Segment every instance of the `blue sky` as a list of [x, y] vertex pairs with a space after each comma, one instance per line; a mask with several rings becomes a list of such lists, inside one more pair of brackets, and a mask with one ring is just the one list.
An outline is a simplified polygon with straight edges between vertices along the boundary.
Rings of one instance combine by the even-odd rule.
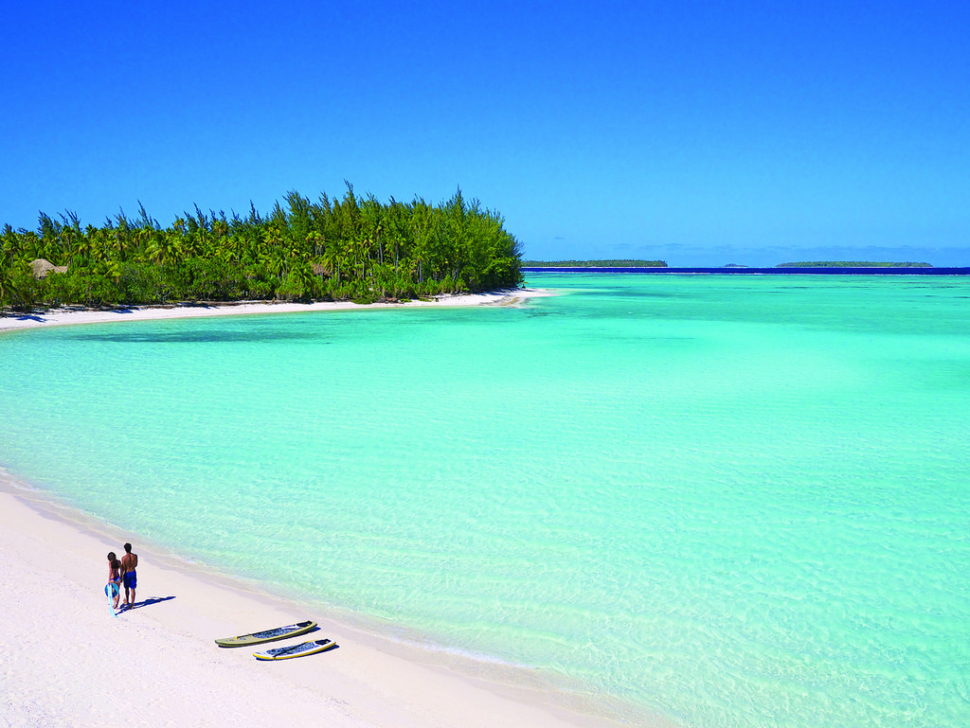
[[34, 229], [38, 213], [77, 212], [83, 223], [99, 224], [122, 209], [134, 214], [140, 201], [165, 226], [184, 209], [267, 210], [290, 189], [315, 199], [322, 192], [340, 196], [348, 179], [359, 194], [441, 202], [457, 189], [502, 213], [528, 258], [555, 259], [617, 257], [662, 258], [672, 265], [774, 264], [796, 259], [924, 260], [937, 265], [970, 265], [970, 4], [955, 2], [693, 2], [281, 3], [98, 3], [93, 7], [43, 1], [0, 9], [0, 222]]

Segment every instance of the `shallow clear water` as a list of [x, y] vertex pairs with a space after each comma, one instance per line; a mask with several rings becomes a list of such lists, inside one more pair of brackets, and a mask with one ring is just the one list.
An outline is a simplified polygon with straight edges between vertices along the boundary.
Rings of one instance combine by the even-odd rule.
[[967, 726], [970, 717], [970, 279], [958, 278], [534, 275], [529, 283], [565, 292], [515, 308], [385, 310], [152, 322], [42, 330], [0, 336], [0, 464], [95, 515], [178, 551], [315, 602], [390, 621], [452, 647], [546, 669], [670, 715], [688, 726]]

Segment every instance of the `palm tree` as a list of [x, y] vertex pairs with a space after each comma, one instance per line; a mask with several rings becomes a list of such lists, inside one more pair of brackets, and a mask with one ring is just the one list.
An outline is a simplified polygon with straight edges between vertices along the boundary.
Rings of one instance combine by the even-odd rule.
[[162, 265], [171, 265], [178, 264], [184, 257], [183, 240], [181, 234], [173, 230], [169, 230], [151, 240], [147, 252], [148, 258]]
[[[237, 297], [244, 293], [266, 298], [274, 293], [312, 295], [322, 287], [313, 270], [326, 272], [330, 279], [323, 288], [336, 297], [383, 295], [426, 295], [449, 289], [492, 287], [519, 283], [521, 259], [518, 242], [504, 228], [502, 217], [480, 206], [477, 201], [467, 202], [459, 189], [447, 202], [434, 206], [417, 197], [411, 202], [382, 204], [371, 194], [358, 199], [350, 183], [339, 201], [322, 194], [316, 204], [293, 191], [264, 218], [252, 206], [245, 220], [234, 213], [229, 221], [224, 213], [186, 213], [165, 229], [158, 225], [139, 203], [140, 216], [129, 221], [122, 212], [99, 227], [89, 225], [83, 230], [75, 214], [61, 215], [61, 224], [42, 214], [38, 230], [14, 230], [8, 225], [2, 232], [3, 258], [0, 302], [21, 301], [36, 288], [26, 274], [25, 263], [40, 256], [70, 266], [78, 297], [112, 298], [121, 293], [154, 301], [174, 294]], [[70, 299], [69, 287], [43, 284], [37, 290]], [[92, 280], [86, 291], [81, 281]]]
[[331, 279], [339, 283], [341, 278], [341, 265], [343, 261], [343, 256], [341, 247], [335, 242], [324, 248], [322, 260], [323, 264], [328, 271]]
[[12, 256], [10, 251], [5, 245], [0, 248], [0, 315], [3, 315], [4, 307], [9, 296], [11, 303], [14, 295], [20, 295], [14, 283], [13, 274]]

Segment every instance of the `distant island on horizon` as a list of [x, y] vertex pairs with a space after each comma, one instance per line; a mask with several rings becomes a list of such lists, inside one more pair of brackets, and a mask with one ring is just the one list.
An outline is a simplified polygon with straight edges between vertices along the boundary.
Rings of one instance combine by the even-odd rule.
[[790, 267], [836, 267], [841, 268], [864, 267], [914, 268], [930, 268], [935, 266], [928, 263], [922, 262], [871, 262], [849, 261], [808, 261], [804, 262], [791, 262], [779, 264], [775, 267], [781, 268]]
[[[802, 261], [782, 263], [772, 266], [751, 266], [732, 263], [721, 266], [673, 266], [687, 268], [716, 270], [720, 268], [733, 269], [758, 268], [772, 267], [777, 268], [933, 268], [933, 265], [925, 262], [883, 262], [861, 261]], [[608, 259], [610, 260], [526, 261], [522, 263], [522, 267], [545, 268], [666, 268], [670, 267], [665, 261], [653, 260], [655, 261], [632, 259]]]
[[641, 267], [659, 267], [664, 268], [668, 267], [667, 262], [656, 260], [652, 261], [631, 259], [610, 259], [608, 260], [586, 260], [582, 261], [572, 260], [548, 261], [524, 261], [521, 265], [529, 267], [548, 267], [552, 268], [569, 267], [599, 267], [612, 268]]

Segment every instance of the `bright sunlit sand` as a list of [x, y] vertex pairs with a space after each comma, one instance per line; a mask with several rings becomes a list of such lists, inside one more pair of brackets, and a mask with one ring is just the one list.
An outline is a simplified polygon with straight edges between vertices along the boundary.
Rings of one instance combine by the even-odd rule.
[[[472, 3], [443, 9], [432, 3], [224, 3], [54, 3], [11, 3], [3, 16], [4, 94], [0, 147], [0, 726], [426, 727], [963, 728], [970, 726], [970, 241], [967, 29], [970, 3], [773, 3]], [[329, 638], [340, 647], [282, 662], [256, 661], [252, 649], [220, 650], [213, 641], [307, 620], [321, 629], [254, 650]], [[137, 609], [110, 615], [104, 592], [108, 555], [129, 540], [140, 557]]]
[[[99, 725], [117, 721], [136, 726], [237, 726], [242, 725], [472, 727], [477, 726], [604, 727], [626, 724], [622, 706], [616, 706], [614, 720], [604, 716], [602, 700], [594, 708], [582, 695], [561, 693], [533, 672], [388, 640], [189, 564], [140, 544], [137, 534], [124, 534], [17, 484], [0, 470], [0, 585], [5, 595], [0, 627], [3, 695], [0, 707], [6, 726]], [[337, 310], [361, 307], [350, 304], [251, 304], [217, 307], [143, 308], [126, 311], [53, 311], [35, 315], [0, 318], [0, 330], [133, 320]], [[102, 592], [107, 551], [122, 553], [121, 543], [131, 539], [140, 558], [136, 608], [113, 615]], [[305, 620], [318, 621], [319, 632], [254, 648], [219, 649], [213, 639]], [[267, 664], [254, 660], [253, 651], [325, 638], [335, 641], [339, 648], [297, 660]], [[415, 302], [403, 305], [513, 305], [548, 292], [528, 289]], [[655, 726], [671, 725], [657, 718]]]
[[[4, 503], [4, 569], [2, 714], [18, 725], [98, 724], [111, 703], [150, 722], [258, 719], [267, 724], [304, 720], [305, 707], [327, 725], [475, 725], [541, 725], [613, 720], [648, 726], [654, 713], [686, 726], [754, 725], [793, 728], [917, 725], [962, 728], [968, 721], [959, 686], [966, 662], [967, 490], [960, 465], [970, 459], [966, 436], [970, 409], [967, 280], [903, 276], [656, 276], [546, 274], [531, 276], [528, 284], [561, 293], [521, 305], [379, 309], [45, 327], [0, 335], [0, 461], [32, 500], [50, 498], [77, 510], [38, 519]], [[257, 664], [250, 650], [220, 651], [212, 641], [309, 619], [321, 623], [313, 638], [335, 640], [339, 649], [286, 662]], [[140, 556], [138, 609], [112, 618], [104, 598], [106, 555], [128, 541]], [[130, 677], [134, 695], [98, 690]]]
[[0, 332], [35, 327], [146, 320], [193, 318], [262, 314], [300, 313], [377, 308], [425, 307], [432, 306], [478, 306], [482, 305], [503, 306], [517, 305], [528, 299], [550, 295], [550, 291], [523, 288], [473, 294], [461, 294], [438, 296], [431, 300], [413, 300], [396, 303], [357, 304], [349, 301], [302, 303], [260, 301], [228, 304], [153, 306], [107, 309], [56, 308], [45, 311], [27, 312], [7, 311], [5, 316], [0, 316]]
[[[247, 725], [356, 727], [473, 727], [512, 726], [608, 728], [622, 723], [587, 714], [582, 696], [557, 693], [535, 675], [382, 639], [318, 614], [307, 614], [303, 607], [229, 581], [138, 544], [138, 536], [93, 523], [33, 492], [19, 488], [0, 470], [0, 586], [4, 594], [0, 628], [0, 713], [6, 726], [93, 726], [100, 725], [237, 727]], [[112, 616], [103, 592], [107, 551], [120, 551], [123, 540], [131, 540], [140, 558], [136, 608]], [[319, 622], [319, 632], [254, 648], [220, 649], [212, 640], [309, 619]], [[252, 651], [323, 638], [335, 640], [338, 649], [286, 662], [262, 663], [253, 658]]]

